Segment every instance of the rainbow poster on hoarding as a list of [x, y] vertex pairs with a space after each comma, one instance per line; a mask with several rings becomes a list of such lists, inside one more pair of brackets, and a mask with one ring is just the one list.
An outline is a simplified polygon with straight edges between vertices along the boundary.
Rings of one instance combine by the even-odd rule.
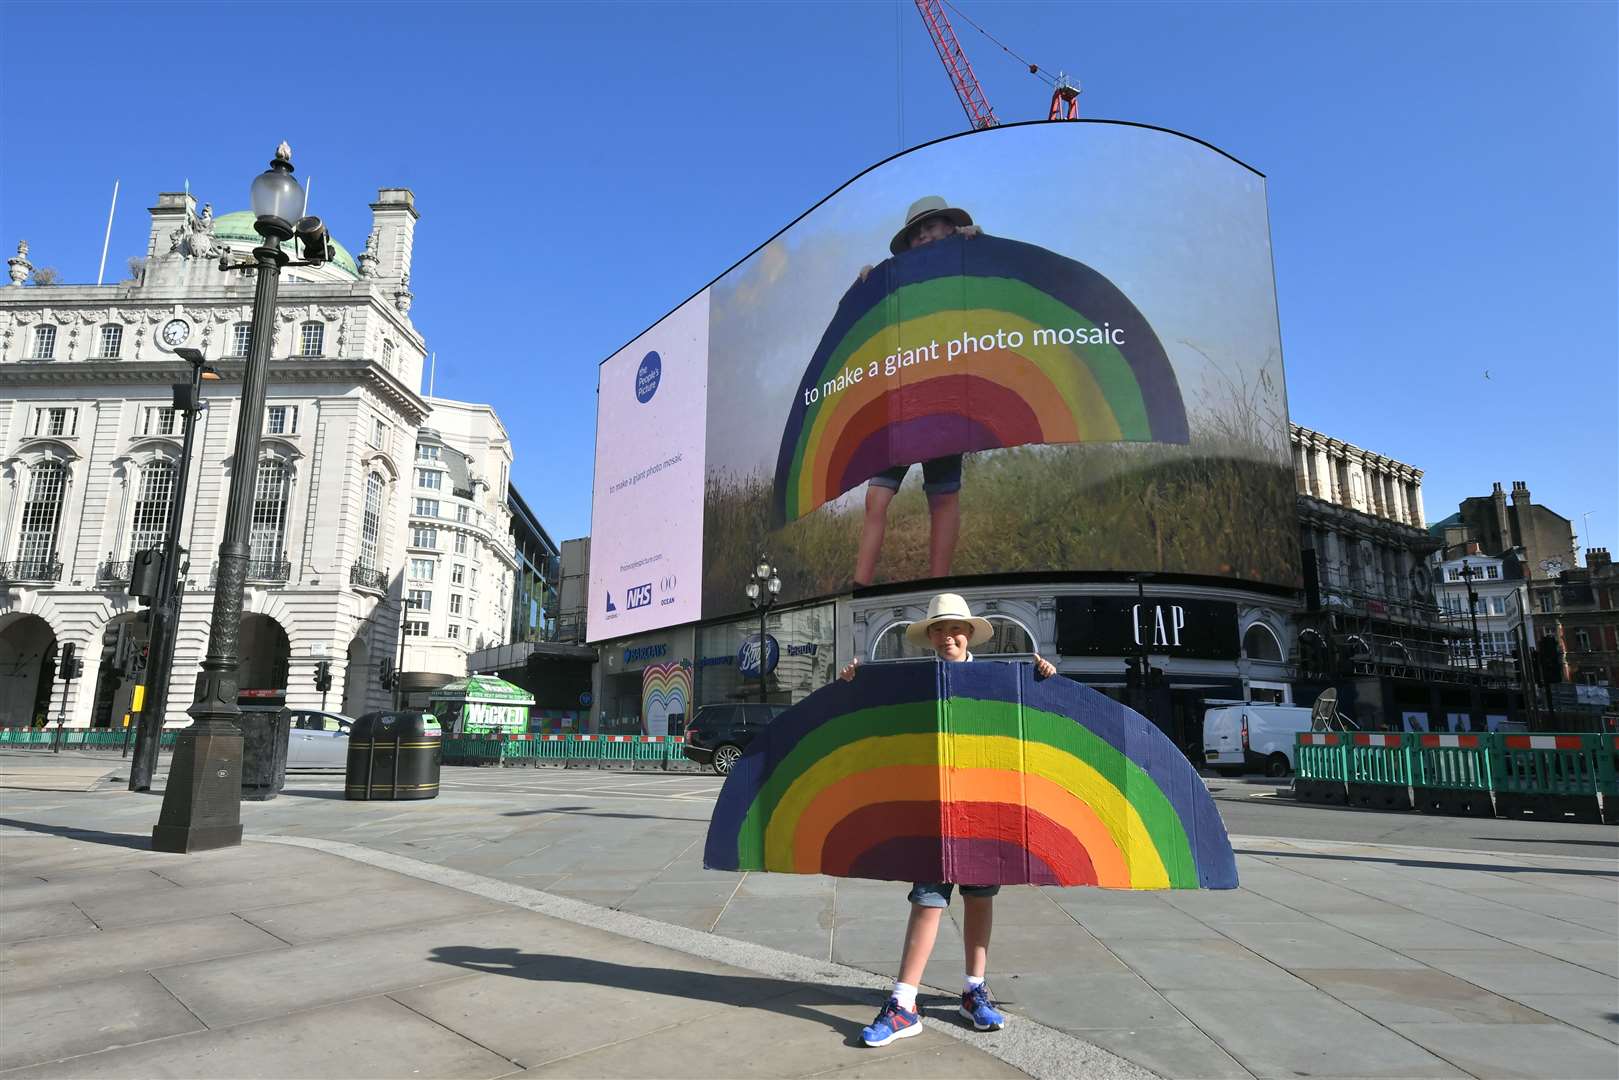
[[947, 238], [885, 260], [845, 293], [797, 388], [777, 458], [773, 510], [778, 524], [796, 520], [890, 467], [966, 452], [1044, 443], [1147, 442], [1186, 444], [1189, 440], [1186, 409], [1174, 370], [1152, 326], [1123, 292], [1093, 268], [1036, 245], [985, 235]]
[[1236, 888], [1236, 862], [1222, 820], [1198, 773], [1170, 740], [1142, 716], [1089, 688], [1059, 676], [1037, 682], [1029, 663], [920, 661], [864, 667], [852, 682], [833, 682], [778, 717], [734, 766], [721, 791], [708, 832], [703, 863], [708, 868], [973, 884], [1093, 885], [1113, 889]]
[[692, 670], [689, 661], [671, 661], [663, 664], [650, 664], [642, 671], [642, 721], [643, 733], [649, 735], [669, 735], [668, 718], [672, 715], [689, 714], [689, 706], [692, 699]]

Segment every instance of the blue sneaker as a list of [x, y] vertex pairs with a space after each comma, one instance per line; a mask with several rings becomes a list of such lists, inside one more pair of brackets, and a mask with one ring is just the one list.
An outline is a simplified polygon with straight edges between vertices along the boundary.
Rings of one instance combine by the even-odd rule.
[[962, 994], [960, 1014], [972, 1023], [977, 1031], [991, 1031], [1003, 1029], [1006, 1017], [993, 1006], [985, 983], [981, 983]]
[[869, 1047], [878, 1047], [886, 1045], [894, 1040], [911, 1036], [922, 1032], [919, 1012], [906, 1010], [899, 1006], [897, 998], [891, 997], [879, 1013], [873, 1023], [862, 1030], [861, 1037], [864, 1044]]

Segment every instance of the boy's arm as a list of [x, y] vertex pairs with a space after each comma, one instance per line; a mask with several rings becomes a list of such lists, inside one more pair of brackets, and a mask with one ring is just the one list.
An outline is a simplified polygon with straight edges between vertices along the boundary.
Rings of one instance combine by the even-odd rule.
[[1035, 670], [1036, 678], [1042, 680], [1056, 674], [1056, 669], [1054, 665], [1037, 654], [1034, 654], [1033, 665]]

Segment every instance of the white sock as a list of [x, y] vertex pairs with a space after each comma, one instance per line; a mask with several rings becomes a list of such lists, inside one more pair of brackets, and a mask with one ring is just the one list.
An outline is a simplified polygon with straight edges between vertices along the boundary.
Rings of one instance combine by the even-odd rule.
[[916, 1012], [916, 997], [918, 990], [915, 986], [896, 981], [893, 990], [893, 997], [897, 999], [899, 1006], [909, 1012]]
[[979, 986], [984, 984], [985, 978], [966, 974], [964, 982], [964, 992], [969, 992]]

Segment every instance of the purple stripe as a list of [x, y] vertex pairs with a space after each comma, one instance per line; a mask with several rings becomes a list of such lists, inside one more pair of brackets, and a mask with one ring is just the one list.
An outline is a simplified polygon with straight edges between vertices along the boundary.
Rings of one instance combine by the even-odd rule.
[[932, 415], [894, 423], [871, 434], [858, 445], [840, 479], [839, 493], [850, 489], [894, 465], [917, 463], [944, 456], [999, 447], [1000, 442], [989, 427], [968, 417], [956, 415]]
[[873, 879], [918, 882], [952, 881], [970, 884], [1056, 884], [1060, 880], [1048, 864], [1019, 845], [1008, 841], [973, 838], [952, 838], [942, 841], [936, 836], [892, 837], [875, 844], [852, 861], [848, 876]]

